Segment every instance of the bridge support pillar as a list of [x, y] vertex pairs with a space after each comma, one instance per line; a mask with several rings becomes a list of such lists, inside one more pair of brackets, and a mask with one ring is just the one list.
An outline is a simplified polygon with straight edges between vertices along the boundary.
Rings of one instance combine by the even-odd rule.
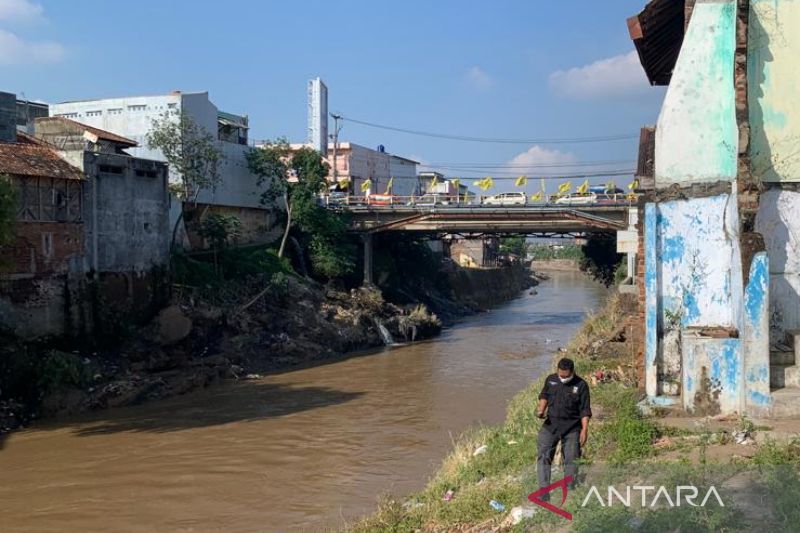
[[374, 251], [373, 236], [371, 233], [367, 233], [362, 235], [364, 259], [363, 264], [363, 269], [364, 273], [363, 280], [363, 285], [369, 285], [373, 284], [373, 257]]

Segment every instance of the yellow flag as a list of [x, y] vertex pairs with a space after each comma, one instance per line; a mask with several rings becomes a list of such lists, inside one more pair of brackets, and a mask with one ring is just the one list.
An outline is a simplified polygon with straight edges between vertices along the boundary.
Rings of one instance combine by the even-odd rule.
[[434, 176], [431, 182], [431, 186], [430, 184], [431, 189], [439, 184], [439, 181], [438, 176]]
[[350, 186], [350, 179], [348, 178], [343, 178], [338, 181], [339, 187], [344, 190], [348, 190]]
[[366, 179], [361, 185], [361, 190], [362, 192], [366, 192], [370, 189], [372, 184], [371, 179]]
[[541, 201], [543, 197], [543, 193], [541, 191], [534, 194], [530, 197], [531, 201]]
[[639, 181], [638, 179], [634, 179], [627, 187], [631, 190], [635, 190], [635, 189], [639, 188]]
[[605, 187], [607, 192], [611, 191], [612, 192], [616, 190], [616, 185], [614, 181], [612, 179], [605, 184]]
[[456, 190], [458, 190], [460, 186], [460, 179], [456, 178], [450, 180]]
[[391, 177], [387, 184], [386, 190], [385, 194], [391, 194], [393, 183], [394, 177]]
[[560, 194], [564, 194], [568, 193], [571, 189], [572, 185], [571, 181], [567, 181], [567, 182], [560, 184], [558, 188], [558, 193]]
[[576, 192], [580, 194], [585, 194], [588, 192], [589, 188], [589, 183], [587, 178], [576, 190]]
[[515, 182], [515, 186], [518, 187], [524, 187], [526, 186], [528, 182], [528, 178], [527, 177], [523, 175], [518, 177]]
[[627, 199], [631, 201], [635, 201], [637, 198], [637, 194], [632, 192], [627, 194]]
[[478, 187], [483, 191], [487, 191], [492, 188], [494, 184], [492, 177], [487, 177], [480, 180], [474, 181], [474, 185]]

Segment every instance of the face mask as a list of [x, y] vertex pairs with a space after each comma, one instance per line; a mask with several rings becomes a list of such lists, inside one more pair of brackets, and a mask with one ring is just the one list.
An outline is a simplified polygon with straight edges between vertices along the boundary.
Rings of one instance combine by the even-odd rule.
[[567, 378], [563, 378], [559, 377], [559, 379], [563, 385], [571, 381], [573, 377], [574, 376], [571, 376]]

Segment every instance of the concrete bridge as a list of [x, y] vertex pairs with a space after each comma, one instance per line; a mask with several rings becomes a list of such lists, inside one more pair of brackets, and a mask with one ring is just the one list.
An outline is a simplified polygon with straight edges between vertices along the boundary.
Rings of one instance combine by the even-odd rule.
[[536, 235], [609, 233], [625, 229], [628, 224], [628, 204], [618, 205], [584, 206], [441, 206], [430, 207], [398, 206], [346, 206], [340, 207], [349, 213], [351, 230], [359, 233], [404, 232], [481, 234], [519, 234]]
[[373, 235], [391, 232], [412, 232], [428, 234], [493, 235], [524, 235], [548, 237], [563, 235], [582, 236], [593, 233], [615, 233], [629, 229], [631, 205], [621, 203], [613, 205], [562, 206], [546, 205], [516, 206], [457, 206], [439, 205], [435, 206], [373, 205], [344, 205], [331, 208], [344, 210], [350, 214], [350, 231], [361, 234], [364, 245], [364, 270], [365, 282], [372, 283]]

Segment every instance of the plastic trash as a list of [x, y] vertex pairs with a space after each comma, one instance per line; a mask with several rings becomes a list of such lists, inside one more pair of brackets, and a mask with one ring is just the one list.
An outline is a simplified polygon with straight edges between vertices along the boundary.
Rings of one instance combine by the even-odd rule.
[[491, 500], [489, 503], [491, 507], [495, 510], [499, 512], [503, 512], [505, 509], [505, 505], [495, 500]]
[[515, 440], [510, 440], [506, 443], [510, 446], [512, 446], [517, 444], [519, 443]]
[[486, 445], [481, 445], [473, 452], [473, 456], [477, 456], [482, 454], [484, 453], [488, 450], [488, 446]]
[[536, 514], [537, 510], [532, 508], [524, 507], [518, 506], [520, 507], [514, 507], [510, 512], [511, 521], [512, 525], [516, 525], [526, 519], [531, 518]]
[[454, 491], [451, 489], [444, 494], [442, 500], [447, 502], [451, 501], [454, 496]]

